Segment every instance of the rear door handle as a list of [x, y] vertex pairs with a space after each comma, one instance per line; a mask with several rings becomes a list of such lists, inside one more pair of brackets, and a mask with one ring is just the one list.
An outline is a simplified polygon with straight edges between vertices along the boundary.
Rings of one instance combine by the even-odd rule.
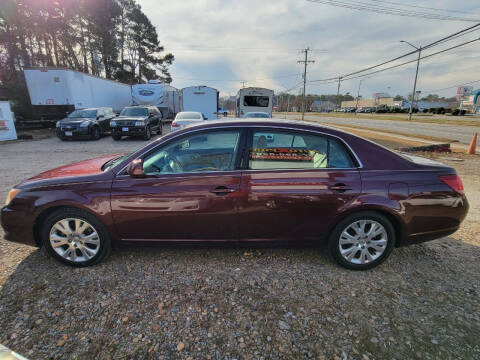
[[349, 186], [343, 183], [337, 183], [332, 186], [330, 186], [330, 189], [334, 191], [340, 192], [344, 193], [343, 192], [350, 190], [352, 190]]
[[229, 188], [225, 186], [219, 186], [211, 190], [209, 191], [217, 195], [225, 195], [236, 191], [235, 189]]

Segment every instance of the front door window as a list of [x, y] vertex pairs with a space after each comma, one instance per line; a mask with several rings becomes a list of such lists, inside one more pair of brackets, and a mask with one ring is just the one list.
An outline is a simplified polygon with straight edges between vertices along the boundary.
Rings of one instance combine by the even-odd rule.
[[228, 171], [235, 170], [236, 155], [238, 150], [240, 137], [240, 130], [225, 130], [221, 131], [202, 132], [187, 136], [163, 146], [158, 150], [146, 157], [143, 163], [144, 173], [147, 175], [157, 175], [187, 173], [195, 173], [215, 171]]

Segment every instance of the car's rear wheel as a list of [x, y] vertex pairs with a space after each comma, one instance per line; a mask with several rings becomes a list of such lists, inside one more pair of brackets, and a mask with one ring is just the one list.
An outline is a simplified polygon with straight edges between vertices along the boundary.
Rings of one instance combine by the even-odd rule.
[[384, 216], [376, 212], [367, 211], [348, 216], [344, 219], [335, 227], [330, 236], [328, 245], [330, 253], [339, 264], [347, 268], [355, 270], [366, 270], [375, 267], [384, 261], [390, 254], [393, 249], [395, 242], [395, 231], [391, 222]]
[[148, 141], [149, 140], [150, 140], [152, 135], [151, 131], [150, 126], [147, 125], [145, 128], [144, 132], [143, 139]]
[[110, 252], [111, 246], [107, 230], [101, 222], [94, 216], [80, 209], [64, 208], [53, 212], [45, 221], [42, 227], [41, 233], [43, 244], [48, 252], [55, 258], [60, 261], [72, 266], [81, 267], [92, 265], [101, 261], [107, 257]]

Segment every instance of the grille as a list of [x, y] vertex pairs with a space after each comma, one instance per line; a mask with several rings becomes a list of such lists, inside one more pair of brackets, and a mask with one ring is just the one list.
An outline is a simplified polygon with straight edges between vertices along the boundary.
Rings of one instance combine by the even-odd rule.
[[117, 124], [121, 126], [133, 126], [135, 125], [135, 121], [129, 120], [117, 120]]

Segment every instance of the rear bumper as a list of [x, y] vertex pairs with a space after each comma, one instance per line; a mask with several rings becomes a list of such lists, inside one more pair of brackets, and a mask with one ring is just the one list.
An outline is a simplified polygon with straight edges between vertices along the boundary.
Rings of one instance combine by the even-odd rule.
[[400, 246], [411, 245], [433, 240], [448, 236], [454, 233], [459, 229], [469, 210], [469, 204], [467, 198], [462, 194], [452, 198], [445, 199], [442, 205], [442, 199], [434, 199], [436, 205], [426, 205], [417, 207], [410, 215], [410, 228], [405, 238], [396, 245]]
[[5, 206], [0, 210], [0, 221], [5, 234], [4, 239], [9, 241], [23, 244], [37, 247], [40, 246], [36, 243], [34, 235], [34, 226], [31, 215], [19, 210], [13, 210]]

